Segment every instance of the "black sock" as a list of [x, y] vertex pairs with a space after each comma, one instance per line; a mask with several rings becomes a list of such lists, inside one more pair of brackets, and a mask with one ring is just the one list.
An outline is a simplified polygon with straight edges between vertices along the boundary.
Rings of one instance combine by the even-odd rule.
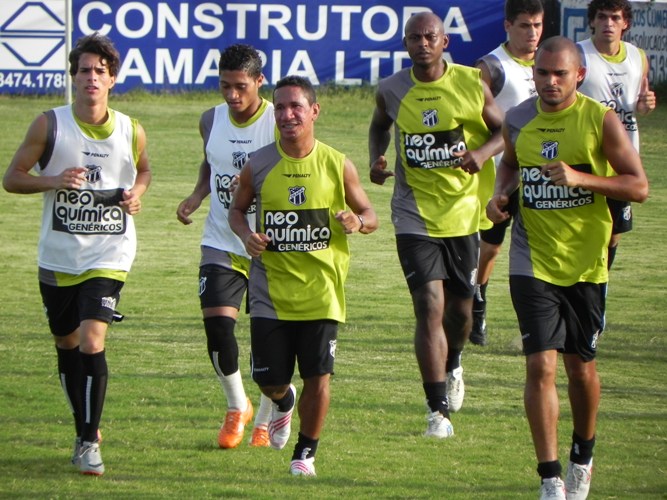
[[544, 462], [538, 463], [537, 470], [538, 473], [542, 479], [560, 477], [562, 472], [562, 467], [559, 461], [558, 460], [550, 462]]
[[473, 297], [473, 311], [484, 311], [486, 307], [486, 293], [488, 282], [487, 283], [481, 284], [476, 285], [475, 290]]
[[81, 353], [83, 369], [83, 381], [81, 389], [84, 406], [83, 424], [81, 437], [83, 441], [94, 442], [97, 438], [97, 433], [105, 399], [108, 375], [108, 369], [105, 356], [105, 351], [93, 354]]
[[239, 369], [238, 361], [239, 351], [237, 342], [234, 332], [236, 322], [233, 318], [224, 316], [204, 318], [204, 325], [207, 338], [207, 347], [210, 359], [218, 376], [227, 376], [237, 372]]
[[279, 411], [283, 412], [287, 412], [292, 409], [295, 403], [294, 394], [289, 388], [284, 397], [278, 400], [273, 400], [273, 402], [277, 404]]
[[446, 382], [430, 382], [428, 383], [424, 382], [423, 387], [429, 408], [431, 412], [441, 412], [445, 417], [449, 418], [449, 410], [446, 395]]
[[573, 432], [572, 439], [572, 445], [570, 453], [570, 461], [579, 465], [588, 465], [592, 459], [593, 453], [593, 448], [595, 444], [595, 436], [590, 440], [584, 440], [578, 436], [575, 432]]
[[607, 263], [608, 270], [610, 270], [615, 259], [616, 254], [617, 252], [618, 246], [613, 246], [608, 247], [608, 265]]
[[304, 460], [308, 458], [314, 457], [317, 450], [319, 439], [312, 439], [306, 436], [299, 432], [298, 435], [298, 440], [295, 446], [294, 452], [291, 460]]
[[80, 352], [78, 347], [71, 349], [63, 349], [56, 346], [60, 382], [69, 404], [74, 419], [76, 435], [81, 437], [83, 415], [82, 417], [82, 395], [81, 391], [82, 381], [82, 364]]
[[446, 372], [448, 373], [460, 367], [461, 363], [462, 349], [461, 350], [450, 348], [448, 352], [446, 367]]

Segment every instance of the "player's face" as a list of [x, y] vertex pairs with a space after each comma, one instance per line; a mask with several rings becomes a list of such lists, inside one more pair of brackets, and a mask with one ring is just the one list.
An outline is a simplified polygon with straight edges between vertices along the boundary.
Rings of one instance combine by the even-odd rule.
[[76, 97], [77, 101], [90, 103], [91, 104], [108, 98], [109, 91], [115, 85], [115, 77], [110, 75], [107, 61], [96, 54], [89, 53], [85, 53], [80, 56], [77, 73], [74, 76], [73, 83], [76, 90]]
[[598, 41], [615, 42], [620, 41], [623, 33], [628, 27], [628, 22], [623, 16], [623, 10], [614, 11], [606, 10], [599, 10], [590, 25], [593, 31], [593, 38]]
[[513, 23], [505, 20], [505, 29], [508, 35], [508, 44], [511, 52], [516, 57], [532, 59], [537, 48], [543, 29], [543, 13], [533, 15], [526, 13], [522, 13], [517, 16]]
[[273, 98], [275, 119], [282, 140], [296, 141], [302, 138], [312, 136], [315, 122], [319, 114], [319, 103], [310, 104], [301, 88], [294, 86], [286, 86], [275, 90]]
[[583, 78], [584, 71], [580, 64], [576, 52], [565, 50], [551, 52], [542, 50], [537, 54], [533, 71], [533, 77], [537, 92], [541, 100], [543, 110], [551, 112], [565, 109], [575, 101], [577, 85]]
[[[244, 71], [240, 70], [229, 71], [224, 69], [220, 74], [219, 81], [220, 90], [225, 101], [228, 105], [232, 116], [238, 121], [246, 121], [238, 119], [247, 114], [252, 115], [256, 110], [257, 103], [259, 99], [259, 88], [263, 82], [263, 74], [258, 78], [254, 78]], [[246, 119], [251, 116], [245, 116]]]
[[448, 37], [444, 33], [444, 29], [441, 22], [434, 18], [424, 16], [422, 17], [410, 19], [406, 27], [406, 33], [403, 41], [407, 51], [412, 61], [413, 65], [426, 68], [439, 64], [443, 56], [443, 52], [446, 48], [448, 44]]

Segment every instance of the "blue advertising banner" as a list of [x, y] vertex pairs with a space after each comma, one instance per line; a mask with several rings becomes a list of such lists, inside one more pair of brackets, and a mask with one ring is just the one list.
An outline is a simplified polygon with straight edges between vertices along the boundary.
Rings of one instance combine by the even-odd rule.
[[[383, 0], [376, 2], [357, 0], [310, 1], [276, 0], [272, 2], [174, 1], [72, 0], [72, 39], [97, 31], [112, 37], [121, 55], [122, 65], [114, 91], [121, 93], [138, 87], [153, 91], [215, 89], [218, 84], [217, 65], [220, 49], [235, 43], [251, 44], [257, 48], [265, 63], [264, 71], [270, 85], [289, 73], [308, 76], [315, 84], [332, 83], [343, 85], [371, 84], [410, 64], [402, 44], [403, 28], [408, 18], [415, 13], [426, 10], [433, 11], [443, 19], [450, 43], [445, 56], [448, 60], [469, 65], [506, 39], [503, 24], [503, 0]], [[0, 93], [25, 94], [62, 92], [66, 83], [65, 0], [40, 1], [4, 0], [0, 17]]]

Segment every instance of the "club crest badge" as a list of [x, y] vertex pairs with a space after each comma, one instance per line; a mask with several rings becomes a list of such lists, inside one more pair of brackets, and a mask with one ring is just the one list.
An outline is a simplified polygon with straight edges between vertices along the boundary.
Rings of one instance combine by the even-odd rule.
[[239, 152], [234, 152], [232, 155], [232, 161], [233, 167], [237, 170], [241, 170], [245, 163], [247, 159], [247, 153], [242, 151], [237, 151]]
[[288, 199], [290, 203], [296, 206], [300, 206], [306, 202], [305, 190], [305, 186], [297, 186], [293, 187], [289, 187], [289, 197]]
[[438, 114], [437, 110], [433, 109], [429, 109], [422, 112], [422, 123], [426, 126], [431, 128], [438, 124], [439, 122]]
[[541, 156], [548, 160], [554, 160], [558, 155], [558, 141], [546, 141], [542, 143]]
[[91, 165], [85, 165], [86, 170], [85, 175], [86, 181], [91, 184], [99, 182], [101, 178], [102, 167], [98, 165]]
[[624, 84], [621, 82], [612, 82], [610, 85], [610, 89], [611, 95], [615, 97], [615, 98], [619, 98], [623, 96], [624, 94]]

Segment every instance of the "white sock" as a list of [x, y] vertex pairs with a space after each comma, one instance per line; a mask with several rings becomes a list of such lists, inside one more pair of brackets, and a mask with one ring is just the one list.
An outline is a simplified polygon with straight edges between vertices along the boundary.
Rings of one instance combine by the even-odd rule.
[[256, 415], [254, 422], [254, 427], [268, 427], [271, 416], [273, 401], [262, 393], [260, 397], [260, 404], [258, 409]]
[[233, 409], [243, 411], [245, 411], [247, 404], [247, 398], [244, 389], [241, 375], [239, 369], [236, 372], [226, 376], [219, 377], [223, 391], [226, 397], [229, 409]]

